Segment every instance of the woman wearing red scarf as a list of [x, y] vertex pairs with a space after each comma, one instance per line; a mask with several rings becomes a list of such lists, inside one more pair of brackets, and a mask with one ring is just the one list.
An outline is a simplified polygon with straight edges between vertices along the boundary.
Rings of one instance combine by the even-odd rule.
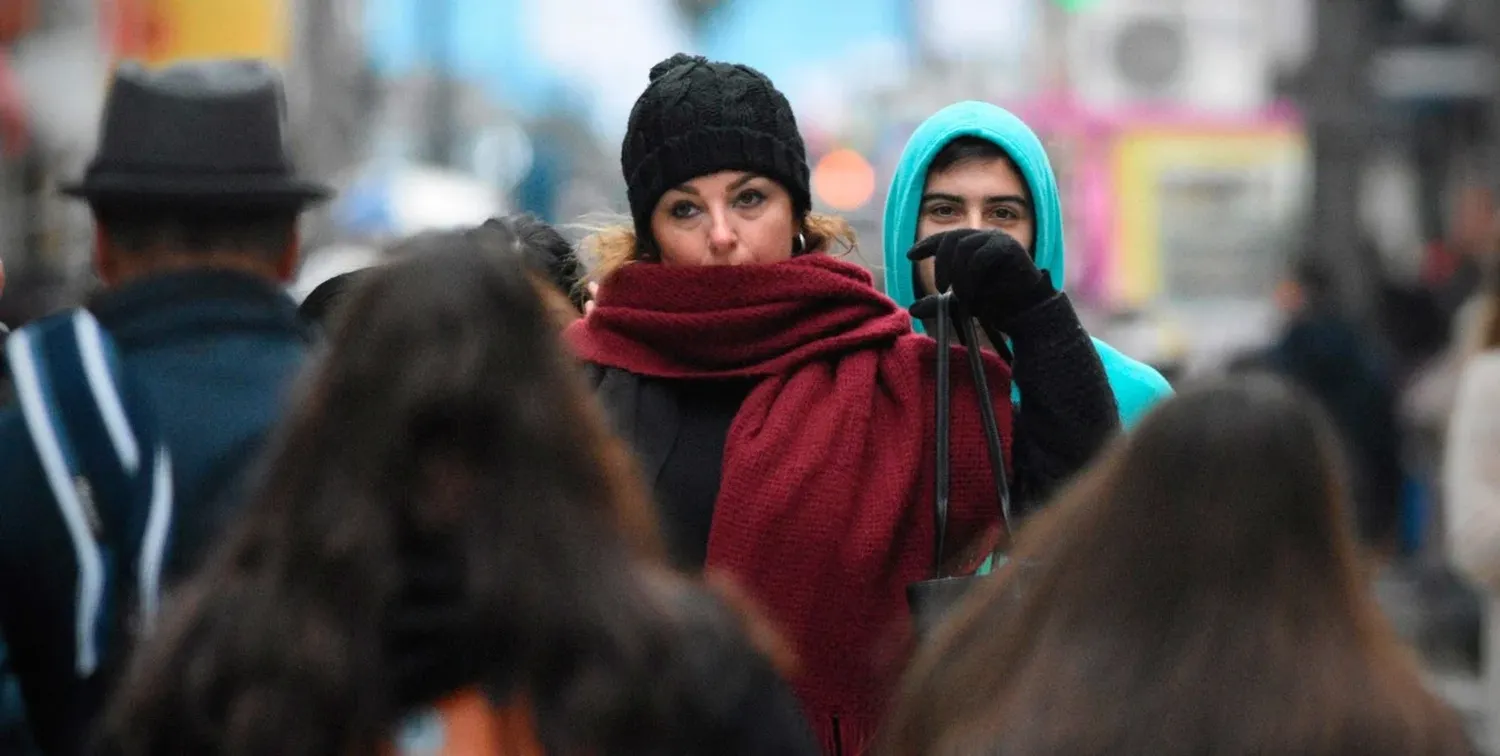
[[[669, 546], [680, 567], [726, 573], [747, 591], [784, 633], [801, 663], [792, 682], [827, 753], [863, 754], [881, 721], [910, 625], [904, 588], [930, 576], [934, 562], [935, 342], [913, 332], [909, 315], [873, 288], [869, 273], [835, 254], [853, 247], [853, 233], [843, 221], [812, 213], [805, 148], [790, 106], [767, 78], [749, 67], [678, 55], [652, 68], [650, 84], [632, 111], [621, 155], [634, 226], [603, 232], [592, 240], [600, 286], [592, 313], [566, 332], [574, 351], [590, 365], [600, 395], [655, 488]], [[951, 501], [945, 563], [968, 565], [994, 544], [999, 512], [972, 385], [955, 369]], [[1014, 307], [1028, 306], [1038, 274], [1023, 249], [1003, 235], [970, 232], [936, 238], [914, 254], [930, 254], [959, 301], [1014, 300]], [[1066, 400], [1098, 405], [1100, 421], [1089, 427], [1055, 429], [1088, 454], [1114, 430], [1115, 409], [1098, 359], [1081, 330], [1060, 336]], [[997, 356], [987, 354], [988, 379], [1018, 488], [1072, 473], [1076, 465], [1036, 471], [1011, 432], [1011, 371]], [[1048, 392], [1026, 386], [1027, 411], [1046, 412]]]

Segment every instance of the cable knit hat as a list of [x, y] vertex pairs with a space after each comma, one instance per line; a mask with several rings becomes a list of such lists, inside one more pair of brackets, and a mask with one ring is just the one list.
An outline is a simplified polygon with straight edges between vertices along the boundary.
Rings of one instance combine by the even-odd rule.
[[806, 215], [811, 206], [806, 150], [789, 102], [765, 75], [746, 65], [724, 63], [679, 53], [651, 68], [651, 82], [633, 106], [620, 156], [637, 237], [650, 239], [650, 216], [663, 193], [693, 178], [727, 170], [752, 171], [777, 181], [789, 192], [798, 219]]

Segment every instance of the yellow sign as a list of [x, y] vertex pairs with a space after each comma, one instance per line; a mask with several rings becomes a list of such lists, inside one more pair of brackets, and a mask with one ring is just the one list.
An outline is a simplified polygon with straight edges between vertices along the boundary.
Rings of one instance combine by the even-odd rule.
[[[1299, 191], [1306, 158], [1304, 137], [1294, 128], [1282, 124], [1240, 129], [1145, 129], [1124, 135], [1116, 144], [1113, 171], [1118, 200], [1115, 210], [1116, 266], [1112, 289], [1116, 299], [1130, 306], [1142, 306], [1162, 296], [1195, 295], [1224, 286], [1194, 283], [1215, 274], [1243, 280], [1250, 272], [1235, 255], [1260, 257], [1285, 253], [1280, 249], [1267, 249], [1266, 241], [1295, 221], [1294, 214], [1302, 199]], [[1256, 269], [1280, 263], [1269, 256], [1261, 263]], [[1256, 281], [1241, 280], [1245, 286], [1256, 286]], [[1249, 246], [1236, 251], [1236, 243]]]
[[290, 0], [145, 0], [143, 17], [150, 28], [144, 31], [146, 41], [140, 55], [147, 63], [160, 65], [188, 59], [215, 57], [258, 57], [281, 63], [285, 61], [290, 34]]

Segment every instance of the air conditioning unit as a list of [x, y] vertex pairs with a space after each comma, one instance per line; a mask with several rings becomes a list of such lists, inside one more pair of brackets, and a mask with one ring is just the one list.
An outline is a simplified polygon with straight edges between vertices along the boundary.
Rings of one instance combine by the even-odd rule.
[[1269, 103], [1274, 60], [1269, 30], [1259, 3], [1218, 0], [1108, 0], [1070, 17], [1068, 35], [1070, 74], [1075, 92], [1085, 101], [1102, 107], [1143, 105], [1174, 106], [1219, 113], [1253, 112]]

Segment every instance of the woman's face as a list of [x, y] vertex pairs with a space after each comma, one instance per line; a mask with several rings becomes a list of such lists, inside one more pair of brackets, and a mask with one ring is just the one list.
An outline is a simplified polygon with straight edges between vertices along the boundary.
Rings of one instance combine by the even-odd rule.
[[666, 192], [658, 202], [651, 217], [651, 229], [664, 265], [683, 266], [764, 264], [788, 260], [792, 255], [794, 238], [798, 232], [790, 196], [778, 183], [765, 177], [741, 171], [725, 171], [696, 178]]
[[[922, 198], [917, 235], [918, 241], [941, 232], [958, 229], [981, 229], [1002, 231], [1014, 238], [1028, 251], [1032, 251], [1035, 239], [1035, 220], [1031, 198], [1027, 185], [1008, 159], [997, 158], [988, 160], [971, 160], [960, 162], [941, 172], [929, 174]], [[934, 290], [935, 262], [930, 258], [919, 263], [919, 274], [925, 290], [930, 292]]]

